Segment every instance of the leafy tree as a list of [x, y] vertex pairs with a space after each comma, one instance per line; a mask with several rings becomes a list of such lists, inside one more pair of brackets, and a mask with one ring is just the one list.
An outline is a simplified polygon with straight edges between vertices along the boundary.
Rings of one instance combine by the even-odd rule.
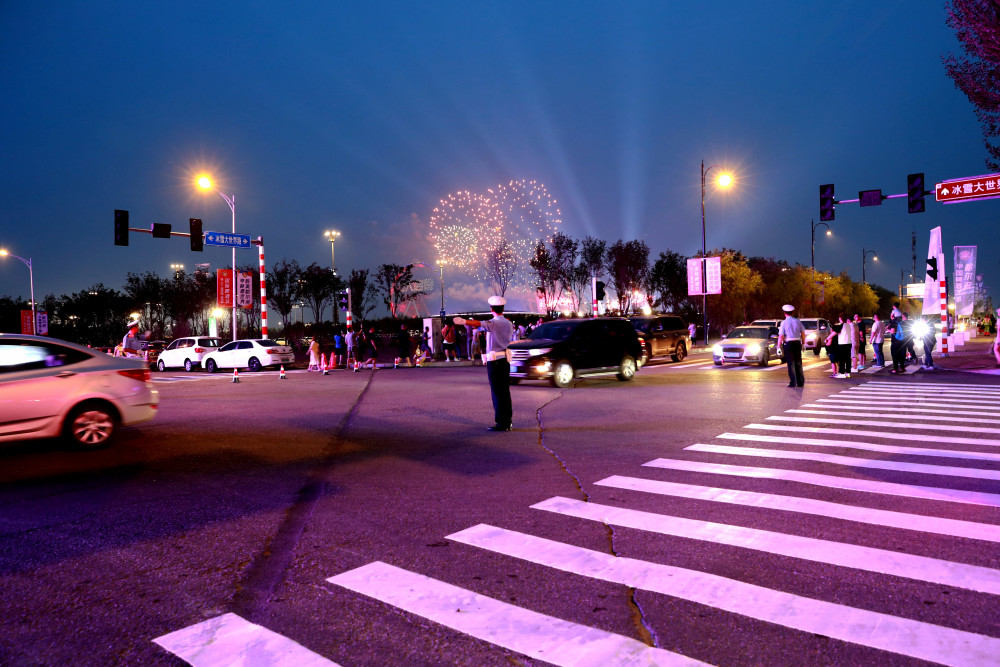
[[732, 326], [751, 320], [749, 313], [752, 298], [761, 292], [764, 285], [761, 276], [749, 266], [746, 257], [739, 251], [724, 249], [709, 254], [721, 256], [721, 271], [722, 293], [718, 295], [708, 295], [707, 300], [710, 320], [709, 328], [716, 328], [719, 332], [728, 331]]
[[561, 286], [559, 282], [558, 269], [551, 251], [543, 241], [539, 241], [536, 245], [533, 257], [530, 262], [536, 278], [536, 293], [543, 302], [547, 313], [552, 313], [555, 309], [561, 290]]
[[355, 321], [359, 323], [365, 321], [376, 307], [379, 291], [377, 286], [369, 280], [369, 273], [367, 269], [361, 270], [355, 269], [351, 272], [348, 282], [348, 288], [351, 293], [352, 314]]
[[590, 276], [600, 279], [605, 274], [607, 265], [607, 242], [588, 236], [581, 242], [580, 249], [580, 265], [584, 267]]
[[951, 0], [947, 9], [948, 13], [947, 24], [955, 31], [965, 53], [964, 58], [951, 54], [942, 58], [949, 76], [974, 106], [983, 132], [985, 146], [989, 156], [986, 161], [987, 166], [994, 171], [1000, 169], [1000, 147], [997, 143], [1000, 132], [1000, 0]]
[[336, 277], [331, 270], [320, 266], [314, 262], [303, 270], [299, 279], [300, 295], [309, 306], [312, 311], [316, 325], [323, 322], [323, 313], [327, 304], [333, 300], [338, 282]]
[[511, 244], [506, 238], [502, 238], [495, 247], [488, 254], [486, 260], [486, 272], [495, 293], [504, 296], [510, 284], [516, 278], [519, 268], [518, 255]]
[[272, 270], [267, 273], [268, 302], [281, 317], [283, 330], [288, 327], [289, 317], [293, 307], [299, 298], [300, 280], [302, 271], [296, 260], [287, 261], [283, 258], [273, 266]]
[[690, 322], [698, 314], [698, 308], [690, 300], [687, 293], [688, 288], [687, 277], [687, 263], [685, 257], [673, 251], [668, 250], [661, 252], [650, 270], [648, 284], [648, 292], [653, 298], [652, 306], [666, 312], [672, 312], [681, 315]]
[[126, 277], [125, 292], [130, 302], [130, 307], [144, 316], [144, 329], [151, 331], [152, 340], [161, 339], [165, 334], [166, 314], [163, 301], [166, 281], [154, 273], [148, 271], [140, 274], [129, 272]]
[[631, 240], [627, 242], [619, 240], [608, 250], [607, 255], [611, 279], [617, 295], [620, 312], [625, 315], [633, 311], [639, 305], [634, 303], [635, 293], [647, 286], [649, 267], [648, 263], [650, 250], [644, 241], [638, 240]]

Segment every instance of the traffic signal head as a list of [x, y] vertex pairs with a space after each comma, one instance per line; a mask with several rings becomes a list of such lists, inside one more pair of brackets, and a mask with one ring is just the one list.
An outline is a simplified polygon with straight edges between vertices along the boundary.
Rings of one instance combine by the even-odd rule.
[[124, 210], [115, 210], [114, 215], [114, 244], [120, 246], [128, 246], [129, 242], [129, 212]]
[[596, 281], [596, 286], [595, 299], [598, 301], [603, 301], [606, 296], [606, 284], [602, 281]]
[[927, 269], [926, 274], [934, 280], [938, 280], [938, 274], [937, 257], [933, 258], [929, 258], [926, 260], [927, 264]]
[[820, 185], [820, 220], [826, 222], [833, 221], [835, 217], [835, 205], [834, 184]]
[[203, 229], [202, 219], [189, 218], [190, 230], [190, 246], [192, 251], [203, 251], [204, 245]]
[[924, 173], [917, 173], [915, 174], [909, 174], [907, 178], [907, 192], [908, 212], [911, 213], [925, 212], [925, 204]]

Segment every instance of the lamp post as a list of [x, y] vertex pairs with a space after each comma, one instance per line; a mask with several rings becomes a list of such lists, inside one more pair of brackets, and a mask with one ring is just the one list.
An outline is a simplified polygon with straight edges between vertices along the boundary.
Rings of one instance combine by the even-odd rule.
[[446, 313], [444, 305], [444, 293], [443, 272], [444, 266], [448, 263], [444, 260], [436, 260], [436, 264], [438, 265], [440, 274], [439, 281], [440, 279], [441, 295], [441, 307], [440, 314], [442, 321], [444, 320]]
[[[901, 299], [904, 298], [904, 286], [907, 284], [904, 282], [905, 278], [905, 274], [910, 270], [906, 268], [901, 268], [900, 281], [900, 293], [899, 295]], [[913, 275], [911, 271], [910, 276], [910, 282], [914, 281], [913, 280]]]
[[816, 223], [811, 219], [811, 284], [810, 288], [811, 304], [812, 311], [815, 311], [815, 230], [821, 226], [826, 227], [826, 235], [831, 236], [832, 232], [828, 224], [824, 222]]
[[338, 231], [334, 230], [329, 230], [324, 232], [324, 236], [328, 238], [331, 244], [331, 264], [334, 276], [336, 275], [335, 254], [334, 248], [336, 239], [342, 234]]
[[866, 281], [866, 260], [868, 254], [872, 254], [874, 261], [877, 261], [878, 259], [876, 251], [872, 250], [867, 250], [863, 248], [863, 284], [867, 284]]
[[170, 269], [174, 271], [175, 275], [175, 279], [179, 279], [179, 275], [184, 269], [184, 264], [171, 264]]
[[27, 266], [29, 270], [29, 282], [31, 303], [32, 323], [32, 334], [37, 336], [37, 324], [35, 302], [33, 288], [33, 271], [31, 258], [25, 258], [11, 254], [5, 249], [0, 248], [0, 256], [4, 257], [9, 256], [19, 260]]
[[[215, 188], [210, 177], [206, 175], [202, 175], [197, 178], [197, 186], [204, 191], [213, 190], [225, 201], [230, 208], [232, 213], [232, 234], [236, 235], [235, 214], [235, 195], [227, 195]], [[232, 283], [233, 287], [232, 298], [232, 329], [233, 341], [237, 340], [237, 315], [236, 292], [237, 279], [236, 256], [236, 248], [232, 248]]]
[[[701, 206], [702, 228], [702, 281], [701, 281], [703, 293], [703, 325], [705, 345], [707, 346], [709, 337], [707, 320], [707, 288], [706, 263], [707, 256], [706, 237], [705, 211], [706, 179], [707, 174], [714, 168], [721, 168], [717, 165], [711, 165], [706, 169], [703, 159], [701, 162]], [[722, 173], [717, 180], [717, 184], [722, 187], [728, 187], [732, 182], [732, 177], [726, 173]]]

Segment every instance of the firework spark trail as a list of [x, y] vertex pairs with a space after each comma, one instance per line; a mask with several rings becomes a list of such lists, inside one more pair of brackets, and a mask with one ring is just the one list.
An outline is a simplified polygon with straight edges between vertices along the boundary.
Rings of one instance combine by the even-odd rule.
[[530, 284], [530, 262], [537, 242], [549, 242], [561, 220], [561, 214], [554, 200], [543, 185], [535, 181], [520, 180], [491, 188], [484, 194], [461, 192], [448, 195], [433, 212], [430, 222], [431, 238], [442, 260], [453, 266], [474, 271], [479, 279], [488, 280], [491, 261], [495, 264], [498, 252], [509, 272], [512, 286], [526, 286]]

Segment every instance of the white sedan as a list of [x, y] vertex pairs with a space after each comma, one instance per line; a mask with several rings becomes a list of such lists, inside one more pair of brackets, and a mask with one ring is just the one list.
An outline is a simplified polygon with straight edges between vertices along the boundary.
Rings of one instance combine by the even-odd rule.
[[121, 426], [130, 426], [152, 420], [158, 410], [158, 393], [152, 386], [150, 370], [141, 359], [111, 357], [100, 351], [49, 337], [8, 334], [0, 334], [0, 441], [63, 436], [80, 449], [96, 449], [110, 444]]
[[247, 368], [252, 371], [259, 371], [266, 367], [290, 364], [295, 360], [291, 347], [280, 345], [271, 339], [243, 339], [230, 342], [218, 349], [205, 355], [201, 362], [210, 374], [219, 369], [228, 369]]

